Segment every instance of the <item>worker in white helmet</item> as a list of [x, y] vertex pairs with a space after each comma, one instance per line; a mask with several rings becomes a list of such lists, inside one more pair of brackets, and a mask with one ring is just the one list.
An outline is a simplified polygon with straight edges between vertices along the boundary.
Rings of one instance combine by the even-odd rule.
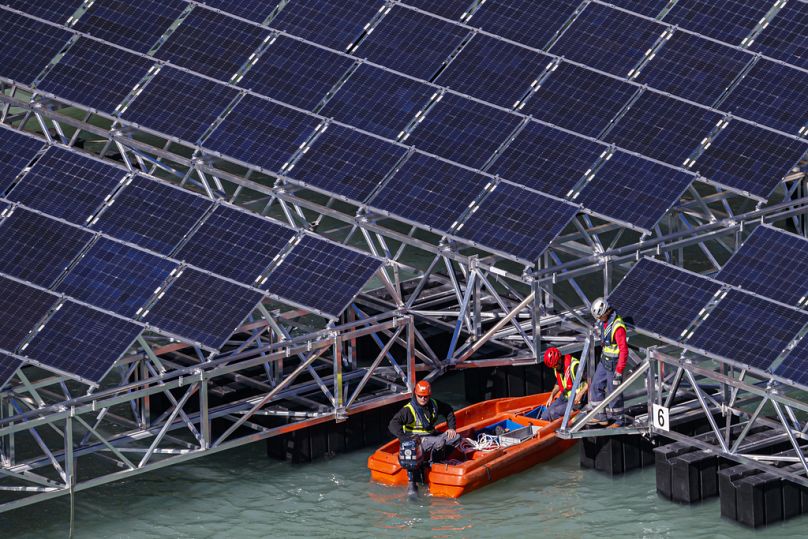
[[[622, 384], [624, 371], [628, 357], [628, 348], [626, 327], [622, 319], [608, 303], [604, 298], [598, 298], [591, 304], [591, 314], [596, 320], [595, 325], [600, 335], [602, 351], [593, 378], [591, 387], [590, 406], [596, 406]], [[623, 398], [622, 394], [617, 397], [606, 407], [605, 412], [595, 416], [594, 422], [601, 425], [613, 424], [619, 427], [623, 422]]]

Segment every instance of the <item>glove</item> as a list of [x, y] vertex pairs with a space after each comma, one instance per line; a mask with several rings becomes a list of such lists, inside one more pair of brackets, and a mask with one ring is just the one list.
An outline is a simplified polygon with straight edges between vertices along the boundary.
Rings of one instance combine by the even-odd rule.
[[622, 373], [615, 373], [613, 377], [612, 384], [615, 388], [616, 387], [622, 384], [623, 378]]

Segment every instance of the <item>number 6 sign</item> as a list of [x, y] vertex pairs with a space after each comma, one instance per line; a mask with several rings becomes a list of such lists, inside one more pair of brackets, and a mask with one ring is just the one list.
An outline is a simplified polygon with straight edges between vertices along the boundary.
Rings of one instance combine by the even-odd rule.
[[657, 404], [653, 404], [652, 417], [653, 415], [653, 426], [658, 429], [666, 431], [669, 431], [669, 408]]

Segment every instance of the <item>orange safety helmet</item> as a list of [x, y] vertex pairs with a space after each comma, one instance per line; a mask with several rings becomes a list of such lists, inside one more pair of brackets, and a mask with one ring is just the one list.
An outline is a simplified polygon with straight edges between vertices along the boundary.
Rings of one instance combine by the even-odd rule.
[[425, 380], [422, 380], [417, 383], [415, 387], [415, 396], [430, 396], [432, 391], [431, 390], [431, 386], [429, 382]]
[[558, 348], [554, 347], [549, 347], [544, 354], [544, 364], [548, 367], [554, 369], [557, 367], [561, 358], [561, 354]]

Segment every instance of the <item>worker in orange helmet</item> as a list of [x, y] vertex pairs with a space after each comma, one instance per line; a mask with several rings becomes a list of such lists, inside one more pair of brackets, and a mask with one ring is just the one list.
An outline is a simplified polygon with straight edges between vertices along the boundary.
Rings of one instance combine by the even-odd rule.
[[[569, 354], [563, 355], [563, 361], [559, 349], [555, 347], [549, 347], [544, 353], [544, 365], [554, 370], [557, 384], [552, 391], [547, 405], [540, 415], [540, 419], [551, 421], [563, 416], [572, 393], [573, 384], [580, 361]], [[587, 391], [588, 385], [584, 380], [577, 389], [573, 402], [574, 406], [579, 406]]]

